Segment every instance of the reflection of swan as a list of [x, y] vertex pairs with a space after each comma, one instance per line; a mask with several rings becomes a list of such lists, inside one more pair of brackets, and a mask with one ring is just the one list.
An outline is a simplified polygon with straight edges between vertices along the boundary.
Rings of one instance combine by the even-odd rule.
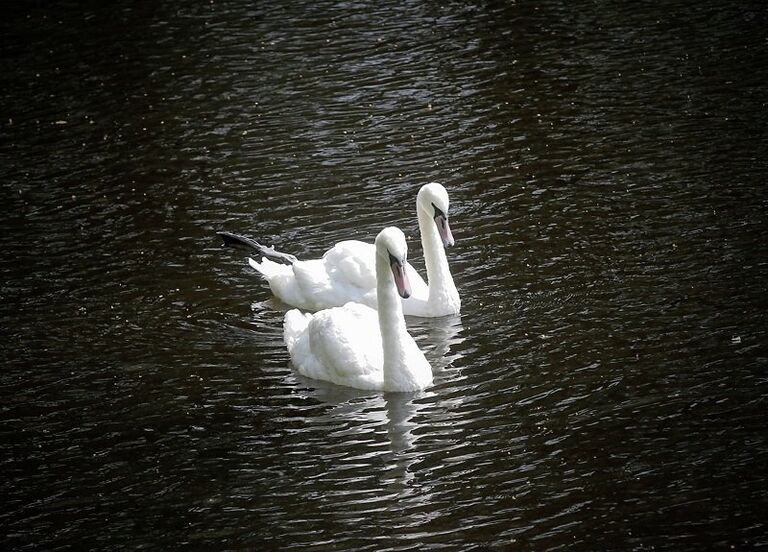
[[[300, 261], [293, 256], [265, 247], [250, 239], [225, 232], [218, 232], [226, 244], [251, 248], [263, 255], [261, 262], [249, 258], [250, 265], [266, 278], [274, 295], [286, 303], [307, 310], [314, 311], [342, 305], [350, 301], [359, 302], [376, 309], [376, 251], [374, 245], [356, 240], [342, 241], [327, 251], [321, 259]], [[405, 267], [412, 284], [412, 297], [403, 300], [403, 312], [408, 315], [432, 317], [458, 313], [460, 309], [460, 299], [449, 269], [444, 247], [454, 244], [448, 221], [449, 198], [445, 188], [436, 182], [422, 186], [417, 196], [417, 213], [426, 268], [428, 285], [409, 264]], [[267, 257], [275, 258], [282, 262], [275, 262]]]
[[407, 245], [403, 233], [395, 227], [387, 227], [375, 239], [378, 312], [360, 303], [349, 303], [343, 306], [324, 310], [314, 314], [303, 314], [297, 309], [286, 312], [284, 323], [284, 339], [294, 365], [302, 375], [360, 389], [371, 389], [389, 391], [413, 391], [423, 389], [433, 382], [431, 366], [407, 331], [399, 297], [409, 297], [410, 285], [404, 268], [407, 256]]
[[417, 408], [413, 401], [413, 397], [407, 394], [387, 394], [386, 399], [387, 423], [387, 434], [389, 438], [392, 452], [399, 453], [408, 450], [413, 447], [413, 436], [411, 431], [417, 425], [411, 421], [416, 412]]
[[302, 408], [302, 412], [312, 412], [305, 419], [303, 426], [315, 426], [325, 435], [328, 443], [343, 446], [344, 453], [334, 455], [336, 464], [343, 465], [346, 458], [364, 454], [367, 458], [376, 457], [376, 478], [390, 492], [402, 496], [414, 494], [420, 500], [428, 500], [421, 489], [417, 492], [409, 483], [415, 477], [411, 465], [423, 459], [418, 450], [416, 430], [420, 427], [420, 421], [435, 405], [429, 399], [431, 393], [374, 393], [336, 385], [320, 380], [314, 380], [297, 375], [300, 384], [296, 391], [299, 396], [310, 404], [319, 403], [320, 411]]
[[462, 335], [464, 329], [459, 315], [450, 316], [432, 319], [409, 319], [409, 327], [412, 334], [416, 336], [417, 340], [433, 368], [433, 373], [436, 377], [442, 371], [449, 370], [452, 365], [464, 355], [456, 349], [466, 340]]

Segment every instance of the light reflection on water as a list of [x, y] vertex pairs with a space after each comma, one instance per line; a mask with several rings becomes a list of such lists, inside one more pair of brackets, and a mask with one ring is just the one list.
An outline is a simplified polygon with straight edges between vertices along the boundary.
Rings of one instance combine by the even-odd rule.
[[[365, 5], [352, 3], [228, 4], [86, 7], [69, 4], [21, 7], [1, 23], [4, 97], [0, 175], [4, 214], [0, 219], [0, 325], [4, 332], [2, 396], [3, 539], [7, 549], [150, 548], [407, 550], [418, 547], [478, 549], [696, 549], [766, 545], [765, 504], [766, 291], [765, 153], [766, 12], [759, 4], [580, 6], [554, 2], [521, 3]], [[423, 272], [415, 210], [416, 191], [425, 182], [442, 181], [451, 194], [451, 222], [457, 242], [448, 257], [463, 300], [461, 316], [406, 322], [435, 369], [435, 386], [415, 395], [359, 392], [303, 378], [292, 371], [281, 339], [284, 309], [238, 254], [221, 248], [214, 232], [224, 229], [254, 236], [303, 258], [315, 257], [343, 238], [371, 240], [384, 225], [397, 224], [407, 233], [415, 267]]]

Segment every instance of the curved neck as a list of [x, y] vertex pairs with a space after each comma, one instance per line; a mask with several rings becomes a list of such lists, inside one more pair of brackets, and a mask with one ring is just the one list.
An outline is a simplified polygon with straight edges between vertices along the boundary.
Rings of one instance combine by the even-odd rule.
[[417, 212], [424, 258], [427, 275], [427, 282], [429, 290], [429, 302], [433, 304], [436, 302], [454, 298], [458, 299], [458, 293], [450, 272], [444, 247], [433, 218], [421, 208], [417, 208]]
[[385, 258], [377, 252], [376, 261], [378, 317], [382, 341], [383, 355], [383, 373], [385, 384], [403, 380], [403, 372], [407, 372], [406, 367], [406, 353], [405, 340], [408, 336], [402, 309], [401, 299], [397, 292], [390, 266]]

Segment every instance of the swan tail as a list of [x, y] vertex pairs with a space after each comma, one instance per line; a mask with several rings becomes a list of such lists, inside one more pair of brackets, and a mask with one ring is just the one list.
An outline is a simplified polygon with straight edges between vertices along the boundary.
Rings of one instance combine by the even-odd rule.
[[298, 261], [296, 257], [292, 255], [278, 251], [273, 247], [268, 247], [261, 244], [256, 241], [249, 238], [228, 232], [221, 231], [217, 233], [222, 239], [225, 246], [229, 246], [250, 251], [255, 250], [262, 256], [276, 260], [283, 263], [292, 264]]
[[306, 315], [297, 309], [293, 309], [286, 312], [284, 319], [284, 338], [288, 351], [291, 352], [312, 319], [313, 315], [308, 313]]
[[274, 262], [267, 258], [263, 258], [259, 261], [249, 257], [248, 260], [249, 265], [261, 274], [266, 279], [270, 282], [281, 276], [290, 277], [293, 275], [292, 266]]
[[297, 280], [294, 273], [295, 267], [304, 264], [300, 262], [295, 265], [288, 265], [275, 262], [267, 258], [263, 258], [259, 261], [249, 257], [248, 264], [253, 268], [266, 280], [274, 296], [286, 304], [302, 308], [308, 310], [317, 310], [317, 305], [314, 304], [310, 297], [306, 294]]

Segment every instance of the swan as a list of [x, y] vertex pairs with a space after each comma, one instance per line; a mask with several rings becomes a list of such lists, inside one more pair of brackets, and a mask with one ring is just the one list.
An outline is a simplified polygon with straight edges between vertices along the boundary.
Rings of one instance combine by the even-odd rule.
[[430, 364], [407, 331], [400, 297], [407, 298], [410, 294], [410, 285], [406, 269], [407, 246], [404, 234], [397, 227], [386, 227], [375, 238], [375, 264], [378, 311], [360, 303], [350, 302], [342, 306], [323, 310], [313, 314], [303, 314], [297, 309], [288, 310], [284, 319], [284, 339], [294, 367], [304, 376], [360, 389], [403, 392], [418, 391], [432, 384], [433, 377]]
[[[250, 239], [226, 232], [218, 232], [226, 244], [254, 249], [263, 256], [260, 262], [249, 257], [249, 264], [267, 280], [273, 294], [285, 303], [311, 312], [344, 304], [350, 301], [361, 303], [376, 308], [376, 251], [373, 244], [352, 240], [339, 242], [325, 253], [322, 258], [302, 261], [291, 255], [275, 251], [274, 247], [266, 247]], [[424, 317], [436, 317], [459, 313], [461, 302], [448, 265], [445, 248], [455, 243], [448, 221], [449, 200], [447, 191], [441, 184], [434, 182], [422, 186], [417, 195], [417, 213], [428, 283], [426, 283], [410, 264], [405, 265], [405, 271], [412, 284], [412, 295], [403, 301], [403, 314]]]

